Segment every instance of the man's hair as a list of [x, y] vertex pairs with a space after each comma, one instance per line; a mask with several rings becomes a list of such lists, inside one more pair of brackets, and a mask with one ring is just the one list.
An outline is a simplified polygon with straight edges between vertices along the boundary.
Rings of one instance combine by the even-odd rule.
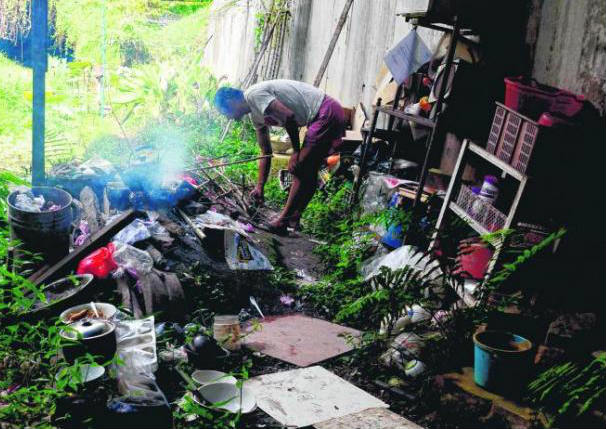
[[223, 114], [226, 115], [233, 111], [233, 104], [237, 102], [245, 101], [244, 94], [242, 90], [230, 87], [222, 87], [217, 90], [214, 99], [214, 103], [218, 111]]

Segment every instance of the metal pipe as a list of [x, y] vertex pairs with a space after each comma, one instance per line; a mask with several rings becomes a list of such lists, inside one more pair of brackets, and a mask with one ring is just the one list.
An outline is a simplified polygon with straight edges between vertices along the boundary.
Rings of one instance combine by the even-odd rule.
[[31, 34], [32, 38], [31, 49], [33, 76], [32, 130], [32, 184], [35, 186], [43, 185], [45, 180], [45, 150], [44, 146], [45, 126], [45, 74], [47, 70], [47, 41], [48, 19], [48, 0], [33, 0], [32, 5], [32, 15]]

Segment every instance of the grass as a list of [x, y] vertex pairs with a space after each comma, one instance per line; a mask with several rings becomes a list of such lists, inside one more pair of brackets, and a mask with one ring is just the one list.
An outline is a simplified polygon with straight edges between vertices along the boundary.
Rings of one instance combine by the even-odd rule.
[[[205, 69], [202, 48], [205, 43], [209, 1], [191, 2], [165, 2], [157, 0], [114, 0], [103, 15], [102, 0], [65, 0], [56, 3], [58, 36], [72, 50], [76, 60], [72, 62], [50, 57], [46, 82], [46, 129], [47, 169], [53, 161], [76, 157], [88, 157], [96, 152], [89, 147], [97, 142], [126, 137], [133, 140], [153, 124], [161, 124], [168, 120], [176, 124], [176, 119], [188, 115], [197, 115], [200, 122], [207, 122], [200, 110], [210, 109], [209, 99], [214, 93], [216, 83]], [[3, 154], [3, 168], [21, 174], [27, 173], [31, 160], [32, 70], [23, 67], [0, 54], [0, 150]], [[104, 56], [106, 60], [104, 104], [105, 112], [101, 107], [101, 96], [98, 77]], [[189, 128], [186, 133], [193, 141], [203, 134], [191, 135]], [[105, 44], [103, 37], [104, 21], [106, 25]]]

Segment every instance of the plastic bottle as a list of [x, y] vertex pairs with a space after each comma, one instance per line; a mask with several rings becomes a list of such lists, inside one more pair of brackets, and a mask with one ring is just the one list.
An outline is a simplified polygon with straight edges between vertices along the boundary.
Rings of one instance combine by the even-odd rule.
[[479, 194], [479, 197], [493, 206], [497, 199], [498, 198], [499, 190], [497, 186], [498, 180], [496, 176], [491, 175], [487, 175], [484, 177], [484, 181]]

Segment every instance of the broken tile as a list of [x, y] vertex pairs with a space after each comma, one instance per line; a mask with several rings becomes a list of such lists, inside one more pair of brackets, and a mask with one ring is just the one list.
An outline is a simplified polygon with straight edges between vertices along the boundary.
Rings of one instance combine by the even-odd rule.
[[304, 427], [365, 410], [371, 408], [387, 408], [388, 405], [320, 366], [314, 366], [308, 368], [298, 369], [259, 376], [245, 382], [245, 386], [249, 387], [255, 395], [259, 407], [273, 418], [285, 426], [292, 427]]
[[422, 429], [422, 427], [391, 411], [385, 408], [372, 408], [355, 413], [316, 424], [313, 426], [317, 429]]
[[322, 320], [295, 314], [264, 319], [261, 324], [262, 329], [252, 333], [244, 340], [245, 345], [251, 349], [281, 360], [303, 367], [311, 365], [353, 350], [353, 345], [348, 343], [345, 335], [360, 336], [360, 331], [335, 324]]

